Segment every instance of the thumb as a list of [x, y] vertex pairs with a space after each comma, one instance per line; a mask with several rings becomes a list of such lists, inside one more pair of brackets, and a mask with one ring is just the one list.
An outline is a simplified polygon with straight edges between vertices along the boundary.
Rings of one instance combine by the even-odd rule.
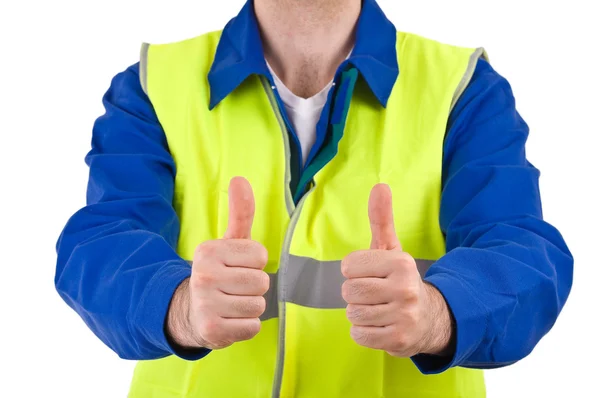
[[229, 187], [229, 213], [227, 230], [224, 236], [225, 239], [251, 239], [251, 231], [255, 209], [255, 203], [252, 188], [249, 182], [244, 177], [235, 177], [231, 179]]
[[368, 212], [372, 234], [371, 249], [390, 250], [401, 250], [401, 245], [396, 235], [394, 223], [392, 203], [392, 195], [390, 187], [385, 184], [378, 184], [373, 187], [370, 195]]

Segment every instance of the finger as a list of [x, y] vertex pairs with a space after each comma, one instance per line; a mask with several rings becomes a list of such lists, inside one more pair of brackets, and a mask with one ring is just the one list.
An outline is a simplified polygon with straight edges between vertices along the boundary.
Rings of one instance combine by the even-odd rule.
[[228, 341], [235, 342], [249, 340], [258, 334], [261, 328], [261, 321], [257, 318], [228, 318], [221, 321], [225, 336]]
[[255, 241], [244, 239], [230, 239], [223, 241], [225, 244], [219, 246], [215, 255], [222, 263], [229, 267], [237, 267], [261, 269], [262, 270], [266, 266], [268, 259], [268, 253], [265, 247], [261, 244]]
[[251, 239], [251, 231], [255, 209], [255, 204], [253, 192], [250, 184], [244, 177], [234, 177], [231, 181], [229, 187], [229, 214], [227, 230], [224, 236], [225, 239]]
[[363, 305], [349, 304], [346, 309], [347, 319], [355, 326], [378, 326], [378, 327], [390, 325], [393, 323], [396, 317], [396, 312], [393, 305], [389, 304], [373, 305]]
[[392, 195], [391, 190], [387, 184], [378, 184], [373, 187], [370, 195], [368, 212], [372, 234], [371, 249], [392, 250], [401, 250], [401, 246], [395, 231], [392, 202]]
[[214, 298], [216, 306], [215, 310], [218, 315], [223, 318], [258, 318], [263, 314], [266, 308], [266, 302], [263, 296], [243, 296], [229, 295], [222, 293]]
[[345, 281], [342, 286], [342, 296], [348, 304], [367, 304], [371, 305], [376, 304], [384, 304], [393, 301], [393, 295], [392, 290], [387, 288], [390, 282], [382, 278], [358, 278], [356, 279], [350, 279]]
[[392, 348], [393, 336], [393, 328], [389, 326], [377, 327], [379, 326], [352, 326], [351, 329], [350, 334], [353, 340], [360, 345], [369, 348], [383, 350], [388, 350]]
[[342, 260], [341, 265], [342, 274], [347, 278], [356, 278], [373, 277], [384, 278], [391, 274], [396, 268], [394, 261], [398, 255], [402, 253], [401, 251], [371, 250], [362, 250], [351, 253]]
[[248, 268], [228, 267], [222, 278], [217, 285], [218, 289], [227, 294], [242, 296], [262, 296], [269, 290], [270, 279], [268, 274], [261, 270]]

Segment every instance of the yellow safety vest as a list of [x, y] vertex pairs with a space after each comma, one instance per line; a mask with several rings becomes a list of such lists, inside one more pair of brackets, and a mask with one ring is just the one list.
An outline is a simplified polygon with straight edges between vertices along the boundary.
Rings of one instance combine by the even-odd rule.
[[272, 276], [260, 333], [250, 341], [237, 343], [194, 362], [172, 356], [159, 360], [138, 362], [129, 396], [144, 398], [207, 397], [211, 398], [294, 397], [304, 398], [439, 397], [477, 398], [486, 396], [482, 371], [456, 367], [438, 375], [422, 375], [409, 358], [396, 358], [382, 351], [361, 347], [352, 340], [341, 292], [340, 260], [353, 251], [370, 247], [370, 233], [367, 205], [370, 189], [379, 182], [388, 183], [393, 191], [396, 231], [405, 251], [417, 259], [421, 271], [445, 254], [445, 241], [438, 222], [441, 192], [443, 140], [450, 111], [470, 80], [478, 58], [485, 55], [482, 49], [469, 49], [446, 45], [403, 32], [397, 35], [398, 64], [401, 70], [386, 108], [380, 106], [363, 79], [356, 80], [348, 111], [333, 121], [334, 133], [341, 134], [337, 155], [316, 174], [310, 190], [295, 206], [290, 189], [290, 153], [288, 135], [269, 83], [264, 77], [251, 76], [210, 112], [207, 75], [213, 61], [221, 31], [173, 44], [144, 46], [140, 67], [142, 84], [155, 108], [177, 168], [173, 203], [181, 222], [178, 252], [182, 258], [192, 260], [195, 247], [203, 241], [221, 238], [226, 230], [228, 211], [228, 185], [233, 176], [245, 176], [252, 185], [257, 207], [251, 236], [269, 250], [269, 260], [265, 270]]

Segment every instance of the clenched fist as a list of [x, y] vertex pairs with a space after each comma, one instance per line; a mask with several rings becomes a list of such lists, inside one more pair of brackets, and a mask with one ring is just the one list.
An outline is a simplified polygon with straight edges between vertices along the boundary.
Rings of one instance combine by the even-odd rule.
[[251, 339], [259, 332], [261, 326], [259, 318], [265, 310], [266, 303], [263, 296], [269, 288], [269, 275], [263, 271], [268, 259], [267, 249], [259, 243], [251, 240], [251, 230], [255, 207], [253, 193], [249, 182], [240, 176], [231, 180], [229, 190], [229, 216], [227, 230], [223, 239], [204, 242], [197, 247], [193, 261], [191, 278], [180, 285], [175, 294], [169, 311], [168, 328], [169, 334], [177, 345], [188, 348], [199, 348], [220, 349], [239, 341]]
[[395, 232], [392, 205], [391, 191], [387, 185], [379, 184], [373, 188], [369, 201], [369, 216], [372, 234], [371, 249], [353, 252], [342, 260], [342, 274], [347, 278], [342, 287], [342, 295], [347, 304], [347, 317], [352, 324], [351, 336], [357, 343], [366, 347], [383, 350], [394, 356], [409, 357], [420, 353], [442, 355], [448, 353], [452, 332], [451, 317], [445, 301], [437, 289], [423, 282], [417, 268], [415, 260], [407, 253], [403, 251]]

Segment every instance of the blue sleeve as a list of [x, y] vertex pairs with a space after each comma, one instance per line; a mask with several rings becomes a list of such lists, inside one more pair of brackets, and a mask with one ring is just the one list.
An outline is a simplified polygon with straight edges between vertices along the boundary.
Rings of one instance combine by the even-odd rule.
[[450, 115], [448, 130], [444, 146], [443, 173], [440, 225], [446, 237], [447, 253], [428, 270], [425, 280], [437, 287], [446, 299], [455, 321], [455, 349], [452, 358], [417, 356], [412, 359], [422, 373], [439, 373], [452, 366], [492, 368], [511, 364], [525, 357], [551, 328], [564, 305], [572, 285], [573, 258], [560, 233], [543, 219], [538, 181], [540, 172], [527, 161], [525, 153], [528, 127], [516, 110], [514, 97], [508, 83], [483, 58], [478, 64], [472, 80]]
[[[122, 358], [144, 360], [161, 358], [175, 353], [165, 334], [164, 324], [171, 298], [177, 286], [191, 274], [191, 268], [174, 250], [178, 240], [179, 220], [172, 206], [175, 170], [174, 162], [169, 152], [165, 136], [153, 109], [139, 82], [139, 68], [137, 64], [116, 76], [103, 101], [107, 113], [97, 119], [93, 129], [92, 147], [86, 158], [89, 174], [87, 205], [70, 218], [57, 243], [56, 289], [65, 302], [78, 313], [91, 330], [107, 345]], [[207, 351], [180, 355], [188, 359], [200, 359]]]

